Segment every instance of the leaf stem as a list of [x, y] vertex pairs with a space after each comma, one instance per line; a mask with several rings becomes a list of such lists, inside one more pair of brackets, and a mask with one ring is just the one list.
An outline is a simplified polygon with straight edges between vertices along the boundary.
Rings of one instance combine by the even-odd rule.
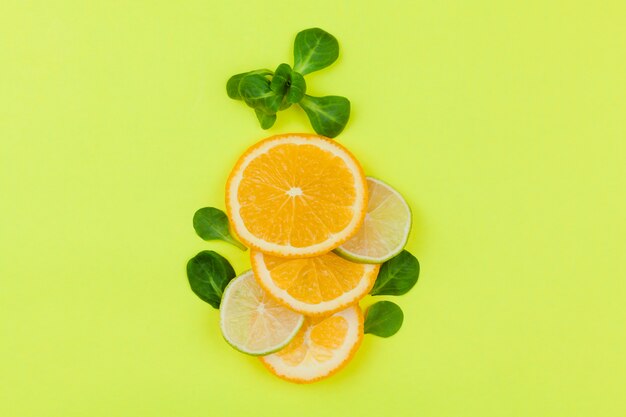
[[246, 251], [248, 248], [243, 244], [231, 236], [227, 237], [229, 238], [225, 238], [225, 240], [238, 248], [243, 251]]

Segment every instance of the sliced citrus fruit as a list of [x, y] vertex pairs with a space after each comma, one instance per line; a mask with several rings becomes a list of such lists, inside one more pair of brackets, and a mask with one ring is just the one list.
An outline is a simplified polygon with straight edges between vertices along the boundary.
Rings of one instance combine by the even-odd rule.
[[346, 260], [331, 252], [316, 257], [291, 259], [272, 256], [254, 250], [251, 254], [251, 261], [255, 276], [260, 285], [273, 297], [291, 309], [306, 315], [326, 315], [340, 310], [358, 301], [368, 293], [374, 284], [380, 265], [356, 263]]
[[369, 191], [369, 198], [365, 220], [358, 232], [350, 239], [334, 250], [343, 257], [356, 262], [373, 263], [381, 263], [393, 257], [401, 252], [407, 241], [411, 226], [411, 211], [403, 197], [394, 189], [378, 179], [367, 177], [367, 183]]
[[220, 306], [220, 326], [224, 337], [229, 344], [241, 352], [253, 355], [264, 355], [281, 349], [291, 341], [300, 329], [304, 320], [303, 316], [286, 308], [272, 299], [258, 284], [254, 278], [252, 271], [248, 271], [232, 280], [227, 286], [223, 294]]
[[317, 318], [307, 317], [301, 330], [291, 342], [284, 349], [267, 356], [259, 357], [264, 365], [273, 373], [282, 378], [293, 382], [304, 383], [314, 382], [334, 374], [346, 365], [354, 355], [360, 346], [363, 336], [363, 315], [359, 306], [355, 305], [329, 316]]
[[226, 207], [233, 230], [247, 246], [271, 254], [284, 257], [314, 256], [331, 250], [347, 240], [358, 230], [364, 218], [367, 201], [367, 187], [362, 168], [349, 151], [334, 141], [320, 136], [300, 134], [287, 134], [274, 136], [261, 141], [249, 148], [241, 157], [230, 174], [226, 187]]

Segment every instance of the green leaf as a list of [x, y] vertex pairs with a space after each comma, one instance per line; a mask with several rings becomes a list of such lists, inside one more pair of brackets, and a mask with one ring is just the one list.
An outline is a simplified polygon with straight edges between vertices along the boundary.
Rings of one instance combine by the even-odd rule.
[[229, 230], [229, 224], [227, 216], [224, 212], [216, 208], [210, 207], [205, 207], [196, 211], [193, 218], [193, 226], [198, 236], [205, 240], [221, 240], [232, 244], [240, 249], [245, 251], [247, 248], [241, 243], [232, 237]]
[[258, 70], [237, 74], [231, 77], [227, 82], [226, 88], [228, 96], [233, 99], [238, 100], [243, 100], [239, 92], [239, 85], [244, 76], [251, 74], [258, 74], [263, 76], [272, 75], [272, 71], [265, 69]]
[[389, 337], [398, 332], [402, 325], [404, 316], [400, 307], [394, 303], [389, 301], [380, 301], [370, 306], [367, 310], [365, 316], [364, 333], [371, 334], [381, 337]]
[[282, 101], [282, 95], [278, 94], [271, 90], [270, 81], [264, 76], [260, 74], [249, 74], [244, 76], [239, 83], [239, 94], [246, 103], [249, 106], [255, 109], [258, 109], [268, 114], [275, 114], [278, 110]]
[[282, 98], [283, 99], [279, 108], [279, 112], [280, 111], [284, 110], [288, 108], [293, 104], [288, 102], [286, 96]]
[[264, 130], [271, 128], [275, 122], [277, 117], [276, 114], [268, 114], [259, 109], [255, 109], [255, 112], [261, 126]]
[[409, 252], [405, 250], [381, 265], [375, 284], [370, 292], [371, 295], [402, 295], [408, 292], [416, 283], [419, 277], [420, 267], [418, 260]]
[[306, 91], [306, 83], [304, 78], [299, 72], [292, 71], [291, 76], [291, 80], [290, 85], [285, 96], [287, 103], [292, 104], [298, 103], [304, 98]]
[[212, 251], [202, 251], [187, 262], [187, 275], [192, 291], [200, 298], [218, 310], [220, 304], [222, 295], [226, 286], [235, 276], [235, 272], [230, 263], [223, 257], [217, 253]]
[[298, 103], [303, 98], [306, 91], [306, 83], [302, 75], [292, 70], [289, 65], [283, 63], [278, 66], [270, 83], [270, 87], [275, 93], [284, 96], [279, 110], [283, 110], [287, 108], [292, 104]]
[[291, 77], [292, 69], [288, 64], [284, 63], [278, 66], [272, 78], [270, 85], [271, 90], [280, 95], [284, 95], [289, 87], [291, 81]]
[[346, 125], [350, 115], [350, 103], [347, 98], [338, 96], [312, 97], [306, 94], [299, 104], [306, 112], [314, 129], [318, 134], [333, 138], [340, 134]]
[[337, 59], [339, 52], [339, 45], [337, 39], [332, 35], [319, 28], [311, 28], [302, 31], [297, 34], [294, 45], [294, 70], [303, 75], [322, 69], [330, 65]]

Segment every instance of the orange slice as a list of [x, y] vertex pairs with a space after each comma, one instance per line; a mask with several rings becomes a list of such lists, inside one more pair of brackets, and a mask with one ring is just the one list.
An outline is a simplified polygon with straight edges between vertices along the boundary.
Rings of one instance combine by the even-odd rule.
[[349, 151], [334, 141], [320, 136], [300, 134], [288, 134], [274, 136], [261, 141], [251, 147], [242, 155], [229, 176], [226, 187], [226, 206], [232, 229], [247, 246], [276, 256], [289, 257], [315, 256], [329, 251], [345, 242], [357, 232], [364, 219], [367, 205], [367, 185], [363, 171], [358, 162]]
[[299, 332], [287, 346], [278, 352], [259, 358], [270, 371], [281, 378], [298, 383], [311, 383], [330, 376], [344, 367], [352, 358], [360, 346], [363, 336], [363, 315], [359, 306], [355, 305], [332, 315], [319, 318], [306, 318], [305, 322]]
[[380, 265], [355, 263], [342, 258], [334, 253], [330, 252], [316, 257], [292, 259], [276, 257], [256, 251], [251, 251], [251, 261], [255, 277], [261, 286], [268, 294], [294, 311], [310, 316], [319, 315], [326, 315], [341, 310], [363, 298], [371, 289], [376, 279]]

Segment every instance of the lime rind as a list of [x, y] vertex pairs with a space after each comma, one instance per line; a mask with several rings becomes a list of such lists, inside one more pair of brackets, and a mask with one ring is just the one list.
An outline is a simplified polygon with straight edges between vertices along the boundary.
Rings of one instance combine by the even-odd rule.
[[258, 357], [262, 356], [266, 356], [270, 354], [276, 353], [284, 348], [290, 343], [300, 330], [304, 322], [304, 315], [303, 317], [295, 328], [294, 332], [291, 334], [289, 336], [284, 343], [275, 346], [274, 348], [262, 351], [249, 351], [243, 348], [232, 342], [227, 338], [223, 335], [224, 340], [233, 348], [238, 351], [245, 354]]
[[220, 327], [224, 340], [237, 351], [253, 356], [264, 356], [279, 351], [289, 344], [300, 330], [304, 322], [304, 316], [281, 306], [274, 306], [271, 308], [283, 308], [288, 314], [292, 314], [298, 317], [296, 323], [290, 331], [281, 342], [270, 346], [265, 349], [249, 349], [244, 345], [235, 341], [229, 336], [231, 332], [227, 325], [232, 322], [225, 315], [234, 290], [238, 286], [243, 284], [242, 280], [248, 280], [258, 287], [258, 291], [264, 291], [258, 286], [251, 270], [248, 270], [232, 280], [229, 283], [224, 290], [220, 307]]
[[[378, 179], [371, 177], [366, 177], [366, 181], [374, 183], [379, 186], [383, 187], [396, 197], [397, 201], [406, 209], [407, 219], [406, 224], [396, 246], [388, 251], [384, 255], [378, 256], [370, 256], [358, 253], [347, 248], [347, 244], [344, 244], [334, 249], [334, 252], [344, 258], [353, 262], [362, 263], [378, 264], [385, 262], [400, 253], [406, 245], [410, 233], [412, 221], [412, 213], [410, 207], [400, 193], [388, 184]], [[367, 213], [366, 218], [361, 228], [367, 227]]]

